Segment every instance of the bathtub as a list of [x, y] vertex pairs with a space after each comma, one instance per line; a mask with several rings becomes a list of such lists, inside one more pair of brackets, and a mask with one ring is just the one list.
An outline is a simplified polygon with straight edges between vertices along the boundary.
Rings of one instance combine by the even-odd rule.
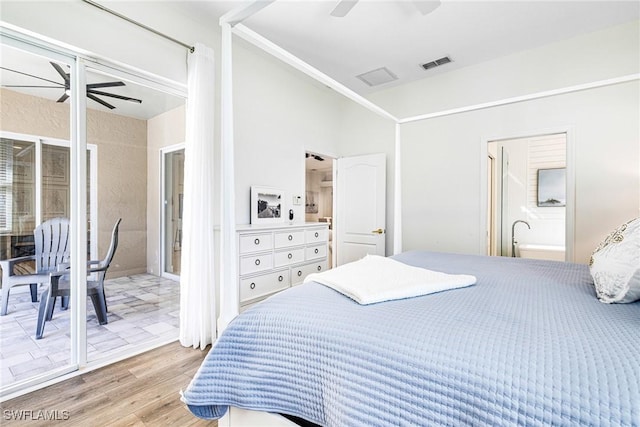
[[525, 244], [520, 244], [517, 246], [520, 257], [527, 258], [550, 260], [561, 261], [565, 261], [565, 246], [542, 244], [531, 244], [527, 243]]

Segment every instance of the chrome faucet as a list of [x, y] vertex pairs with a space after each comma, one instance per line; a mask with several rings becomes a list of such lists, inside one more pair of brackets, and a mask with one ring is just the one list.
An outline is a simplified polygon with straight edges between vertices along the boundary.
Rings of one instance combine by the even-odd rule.
[[513, 222], [512, 227], [512, 257], [515, 257], [515, 247], [516, 243], [514, 229], [515, 231], [515, 225], [518, 223], [522, 223], [526, 224], [529, 229], [531, 229], [529, 223], [523, 220], [517, 220]]

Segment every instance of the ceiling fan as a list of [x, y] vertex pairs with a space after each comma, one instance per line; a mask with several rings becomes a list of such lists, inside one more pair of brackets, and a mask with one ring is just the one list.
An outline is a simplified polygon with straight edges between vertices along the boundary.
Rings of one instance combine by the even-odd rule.
[[309, 158], [310, 157], [318, 161], [323, 161], [326, 160], [322, 157], [318, 155], [310, 153], [305, 153], [305, 158]]
[[[432, 12], [440, 6], [441, 2], [438, 0], [413, 0], [412, 2], [416, 8], [422, 15], [426, 15]], [[337, 5], [330, 14], [331, 16], [338, 17], [343, 17], [347, 15], [351, 10], [358, 2], [360, 0], [340, 0]]]
[[[58, 64], [50, 62], [53, 67], [60, 75], [64, 81], [63, 83], [58, 82], [19, 71], [3, 67], [1, 69], [20, 74], [54, 84], [56, 86], [42, 85], [2, 85], [2, 87], [13, 88], [46, 88], [63, 89], [65, 93], [56, 101], [61, 103], [65, 101], [69, 98], [71, 82], [70, 77], [70, 73], [65, 72], [62, 67]], [[86, 97], [110, 109], [115, 109], [116, 107], [97, 97], [98, 96], [109, 97], [132, 102], [142, 103], [142, 100], [101, 91], [95, 89], [110, 87], [125, 86], [125, 83], [121, 81], [112, 81], [114, 82], [92, 83], [86, 85]]]

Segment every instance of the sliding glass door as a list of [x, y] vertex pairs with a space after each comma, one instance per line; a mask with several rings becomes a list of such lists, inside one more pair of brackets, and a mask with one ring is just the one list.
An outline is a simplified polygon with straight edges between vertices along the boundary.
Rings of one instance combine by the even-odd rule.
[[[74, 226], [78, 219], [78, 210], [73, 209], [72, 189], [75, 177], [72, 159], [77, 157], [78, 146], [70, 143], [74, 138], [71, 89], [74, 78], [75, 59], [45, 49], [12, 41], [0, 46], [3, 107], [0, 111], [0, 257], [2, 270], [2, 310], [0, 317], [0, 391], [3, 395], [77, 369], [78, 365], [77, 341], [78, 335], [70, 319], [79, 317], [78, 305], [74, 303], [78, 287], [86, 284], [86, 277], [79, 277], [75, 271], [65, 269], [77, 260], [79, 247], [86, 247], [86, 236], [79, 236]], [[64, 270], [57, 287], [52, 284], [49, 273]], [[27, 280], [20, 276], [38, 274], [37, 279]], [[86, 188], [86, 183], [76, 187]]]
[[[86, 69], [87, 101], [87, 143], [96, 145], [98, 161], [97, 178], [97, 259], [104, 259], [111, 245], [114, 224], [120, 219], [117, 249], [107, 271], [104, 287], [108, 309], [108, 322], [105, 326], [91, 321], [93, 310], [88, 306], [87, 339], [87, 361], [91, 362], [114, 358], [177, 339], [179, 322], [179, 258], [181, 237], [179, 209], [182, 191], [182, 162], [178, 161], [181, 153], [176, 152], [168, 166], [171, 171], [166, 181], [162, 179], [159, 153], [167, 146], [173, 146], [184, 141], [184, 98], [168, 94], [130, 78], [127, 74], [92, 67]], [[163, 219], [167, 214], [171, 224], [169, 232], [173, 243], [170, 258], [164, 257], [162, 247]], [[169, 191], [171, 198], [168, 204], [174, 209], [163, 211], [159, 204], [165, 197], [164, 191]], [[172, 275], [164, 277], [163, 263], [168, 259]]]
[[[41, 240], [50, 242], [62, 236], [63, 262], [51, 268], [63, 276], [57, 289], [45, 271], [43, 283], [18, 283], [12, 278], [3, 280], [0, 323], [0, 396], [5, 396], [97, 362], [104, 363], [178, 339], [179, 291], [182, 183], [184, 151], [177, 151], [167, 157], [169, 173], [164, 181], [159, 153], [166, 148], [184, 144], [185, 88], [111, 64], [81, 57], [78, 53], [0, 27], [1, 81], [0, 142], [0, 267], [10, 276], [41, 272], [33, 257], [16, 262], [15, 258], [38, 255], [38, 227], [57, 220], [53, 239], [50, 235]], [[103, 280], [88, 271], [87, 260], [105, 263], [115, 240], [118, 244]], [[105, 309], [93, 305], [90, 294], [104, 296]], [[49, 296], [57, 297], [51, 314], [45, 310]], [[167, 211], [162, 208], [164, 200], [169, 200]]]

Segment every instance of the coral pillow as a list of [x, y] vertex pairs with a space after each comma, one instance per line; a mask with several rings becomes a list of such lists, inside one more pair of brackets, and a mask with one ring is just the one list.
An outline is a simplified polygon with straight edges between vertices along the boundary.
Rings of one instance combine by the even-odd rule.
[[601, 302], [610, 303], [628, 303], [640, 300], [640, 218], [637, 218], [619, 227], [614, 231], [596, 248], [591, 257], [589, 265], [591, 274], [594, 280], [597, 297]]

